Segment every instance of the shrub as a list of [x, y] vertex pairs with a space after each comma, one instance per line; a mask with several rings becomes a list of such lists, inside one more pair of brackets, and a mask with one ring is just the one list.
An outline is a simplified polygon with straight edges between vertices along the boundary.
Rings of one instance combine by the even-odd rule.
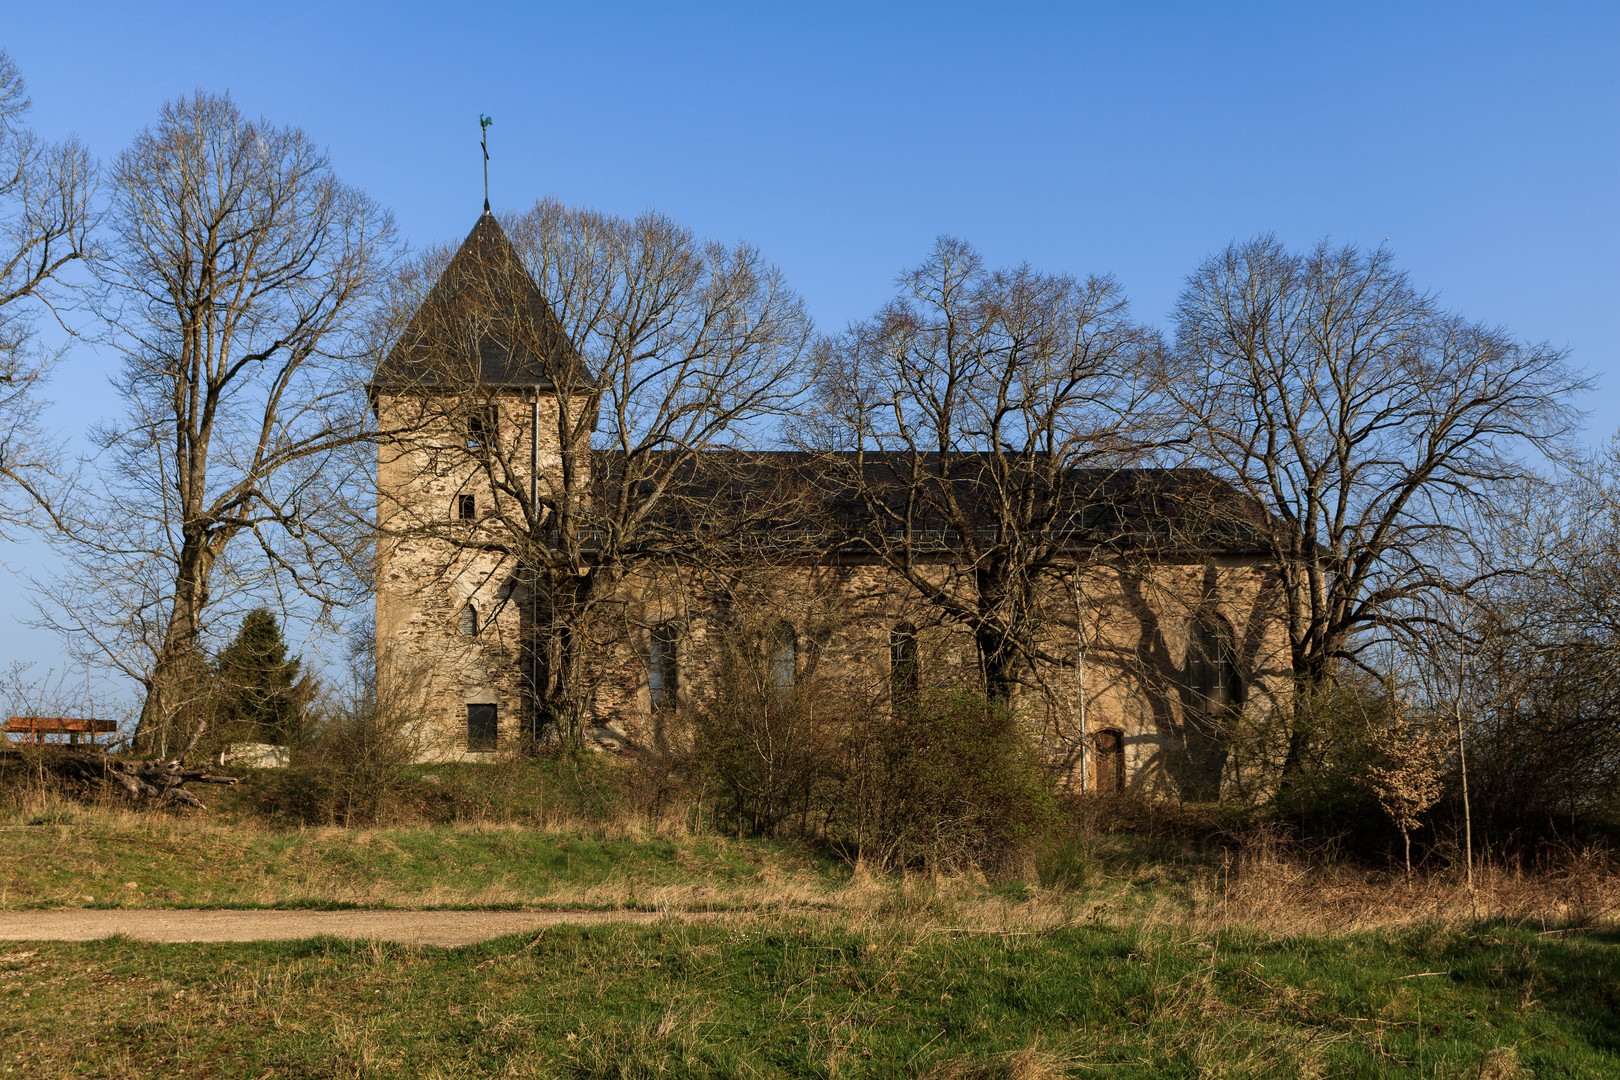
[[1286, 718], [1293, 728], [1290, 734], [1299, 750], [1293, 773], [1279, 774], [1274, 786], [1273, 808], [1302, 841], [1344, 841], [1366, 853], [1387, 846], [1393, 835], [1373, 789], [1366, 781], [1385, 754], [1377, 735], [1386, 725], [1391, 712], [1388, 694], [1374, 684], [1348, 677], [1318, 686], [1298, 685], [1294, 707]]
[[993, 876], [1027, 876], [1031, 854], [1043, 833], [1057, 818], [1057, 808], [1044, 762], [1037, 746], [1007, 704], [961, 690], [932, 690], [885, 720], [874, 720], [847, 730], [843, 744], [844, 767], [829, 832], [849, 853], [889, 869], [956, 870], [978, 868]]
[[377, 823], [409, 785], [410, 772], [426, 748], [426, 727], [420, 706], [422, 679], [405, 677], [384, 681], [390, 692], [379, 696], [376, 680], [358, 669], [345, 692], [324, 694], [309, 712], [307, 740], [293, 748], [291, 766], [267, 793], [266, 811], [301, 821], [348, 825]]
[[829, 783], [836, 767], [838, 733], [848, 722], [848, 699], [837, 685], [818, 675], [813, 648], [807, 658], [798, 655], [797, 644], [767, 612], [740, 613], [719, 642], [713, 697], [692, 714], [691, 766], [714, 808], [714, 823], [739, 835], [774, 836], [792, 818], [797, 817], [799, 832], [810, 832], [826, 817]]
[[762, 693], [724, 693], [694, 717], [694, 761], [713, 803], [716, 826], [739, 835], [775, 836], [786, 821], [797, 815], [801, 832], [810, 830], [810, 821], [824, 818], [827, 783], [835, 762], [835, 735], [841, 718], [818, 713], [810, 693], [799, 691], [778, 695], [768, 690]]

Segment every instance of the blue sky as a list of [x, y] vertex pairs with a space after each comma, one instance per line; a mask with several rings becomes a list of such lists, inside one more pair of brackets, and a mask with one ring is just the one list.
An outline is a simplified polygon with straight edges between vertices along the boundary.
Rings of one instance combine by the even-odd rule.
[[[34, 125], [48, 137], [75, 131], [101, 156], [115, 155], [166, 99], [197, 88], [231, 91], [245, 111], [304, 128], [329, 148], [338, 173], [395, 211], [403, 235], [416, 245], [461, 238], [482, 208], [477, 114], [490, 113], [492, 202], [516, 209], [545, 194], [623, 214], [654, 206], [707, 237], [751, 240], [783, 268], [825, 330], [872, 312], [941, 232], [968, 238], [993, 262], [1118, 276], [1142, 319], [1162, 325], [1187, 272], [1229, 241], [1272, 230], [1296, 248], [1323, 238], [1390, 247], [1414, 280], [1463, 313], [1566, 348], [1601, 384], [1585, 402], [1594, 442], [1615, 431], [1620, 386], [1620, 5], [1606, 4], [765, 4], [79, 4], [11, 4], [0, 24], [0, 43], [23, 69], [35, 100]], [[52, 415], [71, 434], [114, 406], [103, 390], [104, 359], [82, 348], [68, 362], [73, 403]], [[51, 667], [60, 650], [5, 624], [26, 613], [13, 585], [0, 600], [0, 650]], [[26, 570], [38, 552], [12, 544], [4, 562]]]

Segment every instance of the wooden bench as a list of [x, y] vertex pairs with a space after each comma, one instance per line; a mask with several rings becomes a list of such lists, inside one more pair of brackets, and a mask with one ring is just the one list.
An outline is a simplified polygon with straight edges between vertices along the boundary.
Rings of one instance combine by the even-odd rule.
[[95, 734], [113, 733], [118, 725], [112, 721], [86, 718], [12, 717], [5, 724], [3, 730], [8, 737], [18, 734], [26, 736], [20, 741], [27, 743], [42, 744], [49, 735], [67, 736], [71, 744], [78, 745], [83, 737], [88, 735], [93, 744]]

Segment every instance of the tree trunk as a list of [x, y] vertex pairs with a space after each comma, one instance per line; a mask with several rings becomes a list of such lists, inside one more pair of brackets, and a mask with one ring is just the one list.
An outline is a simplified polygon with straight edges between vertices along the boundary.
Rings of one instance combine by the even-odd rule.
[[570, 747], [581, 748], [588, 698], [586, 691], [587, 674], [582, 643], [590, 641], [585, 624], [593, 607], [592, 600], [598, 583], [594, 568], [580, 574], [567, 567], [551, 567], [535, 574], [536, 585], [541, 591], [535, 605], [536, 623], [532, 631], [536, 670], [533, 693], [537, 725], [552, 724], [559, 738]]
[[980, 629], [975, 635], [985, 686], [986, 696], [998, 702], [1010, 703], [1016, 679], [1016, 654], [1003, 635], [992, 629]]
[[1303, 778], [1304, 760], [1310, 734], [1303, 722], [1304, 713], [1311, 705], [1310, 696], [1327, 681], [1326, 656], [1309, 653], [1303, 644], [1295, 644], [1293, 659], [1295, 680], [1291, 709], [1291, 722], [1287, 749], [1282, 766], [1278, 789], [1279, 795], [1289, 793], [1296, 789]]
[[[199, 659], [198, 644], [200, 638], [202, 613], [208, 601], [208, 577], [212, 564], [207, 537], [202, 531], [188, 526], [179, 559], [180, 569], [165, 634], [155, 665], [146, 680], [147, 694], [132, 742], [137, 753], [168, 757], [174, 731], [174, 721], [185, 702], [184, 685], [194, 673], [190, 670]], [[205, 718], [187, 737], [175, 757], [182, 758], [192, 750], [206, 729]]]

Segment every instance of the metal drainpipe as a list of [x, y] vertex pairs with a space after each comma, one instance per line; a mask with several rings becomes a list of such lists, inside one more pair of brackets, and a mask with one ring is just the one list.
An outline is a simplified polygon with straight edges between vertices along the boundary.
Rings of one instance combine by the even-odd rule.
[[1077, 677], [1079, 704], [1079, 717], [1081, 741], [1080, 750], [1081, 779], [1080, 790], [1083, 795], [1089, 791], [1089, 733], [1087, 728], [1082, 615], [1079, 586], [1080, 563], [1077, 559], [1073, 576], [1071, 580], [1076, 615]]
[[535, 544], [538, 538], [534, 534], [539, 518], [538, 497], [538, 429], [540, 416], [539, 401], [540, 391], [535, 388], [531, 401], [531, 448], [530, 461], [531, 471], [529, 524], [531, 529], [528, 545], [531, 610], [530, 674], [531, 678], [531, 741], [539, 738], [539, 710], [540, 698], [538, 682], [538, 576], [535, 564]]

